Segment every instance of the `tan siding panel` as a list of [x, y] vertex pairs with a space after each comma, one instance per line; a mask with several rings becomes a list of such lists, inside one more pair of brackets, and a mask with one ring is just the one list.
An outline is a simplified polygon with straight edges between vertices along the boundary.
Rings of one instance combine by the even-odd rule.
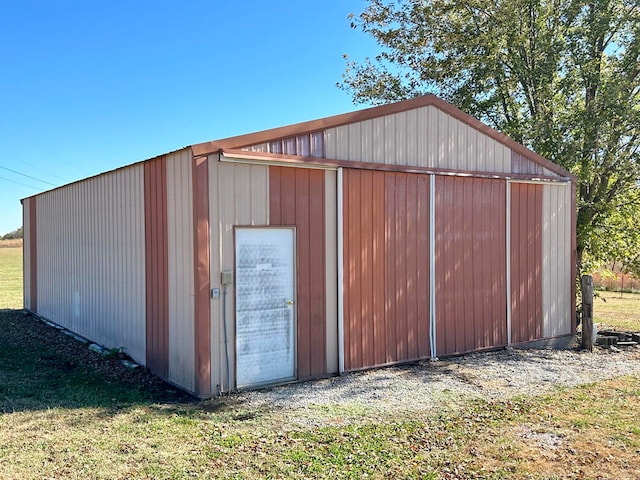
[[354, 370], [383, 364], [429, 357], [428, 288], [429, 189], [427, 176], [412, 174], [344, 169], [344, 225], [345, 323], [345, 370]]
[[511, 188], [511, 309], [512, 341], [516, 343], [538, 339], [543, 337], [542, 296], [542, 185], [512, 183]]
[[[234, 225], [246, 226], [250, 225], [263, 226], [268, 225], [268, 210], [269, 200], [268, 175], [269, 167], [218, 162], [218, 155], [210, 155], [209, 160], [209, 210], [211, 234], [210, 238], [211, 264], [211, 288], [220, 288], [223, 293], [225, 288], [220, 284], [221, 271], [234, 271], [235, 263], [234, 235], [233, 231]], [[234, 300], [235, 296], [234, 285], [229, 285], [226, 292], [226, 336], [223, 314], [224, 293], [218, 300], [214, 300], [211, 307], [211, 348], [212, 352], [211, 383], [213, 391], [229, 391], [227, 380], [227, 363], [226, 352], [228, 348], [229, 358], [231, 389], [235, 388], [235, 307]]]
[[195, 392], [194, 297], [194, 274], [193, 198], [192, 160], [189, 149], [167, 156], [166, 177], [167, 186], [168, 276], [169, 361], [168, 379], [191, 391]]
[[37, 239], [38, 313], [67, 328], [108, 348], [124, 347], [127, 353], [140, 363], [145, 364], [145, 270], [144, 247], [144, 223], [141, 219], [144, 211], [143, 166], [136, 166], [74, 184], [38, 196]]
[[511, 164], [511, 173], [539, 174], [554, 175], [554, 174], [545, 169], [540, 165], [528, 159], [512, 149], [510, 158]]
[[[436, 303], [437, 355], [445, 355], [499, 346], [506, 344], [506, 301], [505, 296], [506, 256], [505, 213], [506, 205], [504, 181], [496, 180], [447, 177], [436, 177], [436, 217], [435, 222], [436, 234]], [[481, 282], [475, 281], [478, 272], [482, 272]]]
[[571, 333], [572, 326], [571, 289], [572, 281], [571, 262], [571, 188], [569, 184], [561, 185], [546, 185], [542, 187], [542, 278], [543, 292], [542, 296], [543, 308], [543, 336], [552, 337]]
[[511, 149], [433, 106], [429, 106], [332, 128], [325, 132], [326, 153], [328, 159], [360, 161], [411, 166], [499, 172], [509, 172], [512, 164]]

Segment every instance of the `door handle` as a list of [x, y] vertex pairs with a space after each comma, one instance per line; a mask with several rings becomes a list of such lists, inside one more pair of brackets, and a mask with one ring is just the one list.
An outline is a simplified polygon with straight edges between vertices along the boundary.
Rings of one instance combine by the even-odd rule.
[[294, 301], [290, 299], [287, 299], [285, 302], [286, 305], [289, 306], [293, 305], [294, 303]]

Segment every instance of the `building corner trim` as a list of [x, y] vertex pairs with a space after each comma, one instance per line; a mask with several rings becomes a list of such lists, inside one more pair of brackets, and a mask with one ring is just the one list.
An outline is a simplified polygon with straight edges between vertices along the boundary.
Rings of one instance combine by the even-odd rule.
[[436, 240], [435, 224], [436, 208], [435, 202], [436, 196], [436, 186], [435, 175], [430, 175], [429, 196], [429, 260], [430, 258], [429, 267], [429, 319], [430, 355], [432, 359], [437, 358], [436, 317]]
[[29, 199], [29, 229], [30, 227], [29, 238], [30, 264], [30, 311], [37, 313], [38, 309], [37, 300], [38, 296], [37, 257], [37, 197], [33, 197]]
[[345, 369], [344, 365], [345, 361], [344, 328], [344, 229], [344, 213], [343, 168], [339, 168], [337, 172], [337, 243], [338, 263], [337, 267], [338, 277], [338, 353], [339, 374], [344, 373]]

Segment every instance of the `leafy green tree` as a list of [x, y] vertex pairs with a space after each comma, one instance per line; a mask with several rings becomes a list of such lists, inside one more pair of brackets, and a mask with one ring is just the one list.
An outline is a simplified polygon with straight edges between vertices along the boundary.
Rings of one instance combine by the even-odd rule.
[[618, 204], [603, 226], [596, 228], [595, 234], [591, 236], [591, 241], [585, 257], [585, 263], [599, 263], [599, 259], [607, 259], [620, 267], [624, 273], [629, 273], [640, 280], [640, 186], [624, 198], [622, 203]]
[[[636, 189], [640, 181], [640, 0], [456, 0], [398, 0], [394, 2], [370, 0], [363, 13], [351, 16], [351, 26], [373, 37], [382, 49], [375, 58], [357, 62], [348, 60], [340, 87], [352, 94], [355, 102], [381, 104], [428, 93], [437, 94], [578, 176], [577, 252], [579, 271], [584, 267], [583, 260], [598, 260], [604, 249], [588, 251], [598, 243], [598, 236], [606, 238], [614, 233], [624, 235], [620, 224], [610, 218]], [[636, 225], [639, 221], [640, 206], [635, 205]]]

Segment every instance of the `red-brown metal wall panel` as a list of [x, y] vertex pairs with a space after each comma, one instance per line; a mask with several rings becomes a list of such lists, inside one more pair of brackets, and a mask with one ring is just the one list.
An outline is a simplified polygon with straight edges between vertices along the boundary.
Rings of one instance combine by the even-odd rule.
[[506, 325], [506, 214], [505, 180], [437, 176], [436, 181], [435, 229], [436, 247], [435, 269], [436, 273], [436, 334], [438, 355], [447, 355], [503, 345], [507, 344]]
[[210, 239], [209, 216], [209, 185], [208, 162], [207, 157], [193, 158], [193, 171], [192, 180], [193, 184], [194, 256], [194, 332], [196, 383], [196, 395], [207, 396], [211, 393], [211, 322], [210, 285]]
[[287, 226], [296, 226], [297, 235], [296, 252], [297, 282], [296, 286], [297, 300], [297, 371], [299, 380], [326, 374], [326, 322], [325, 299], [325, 173], [321, 170], [304, 169], [283, 167], [269, 167], [269, 211], [270, 225]]
[[429, 308], [428, 304], [429, 246], [429, 182], [425, 175], [345, 169], [343, 173], [344, 213], [344, 316], [345, 370], [352, 370], [429, 356]]
[[511, 242], [511, 309], [512, 343], [518, 343], [543, 338], [542, 291], [541, 279], [542, 265], [542, 185], [511, 183], [511, 226], [510, 230]]
[[167, 378], [168, 372], [168, 332], [169, 328], [168, 309], [168, 245], [166, 159], [164, 156], [144, 163], [144, 200], [145, 222], [145, 271], [146, 293], [146, 366], [154, 373], [161, 377]]

